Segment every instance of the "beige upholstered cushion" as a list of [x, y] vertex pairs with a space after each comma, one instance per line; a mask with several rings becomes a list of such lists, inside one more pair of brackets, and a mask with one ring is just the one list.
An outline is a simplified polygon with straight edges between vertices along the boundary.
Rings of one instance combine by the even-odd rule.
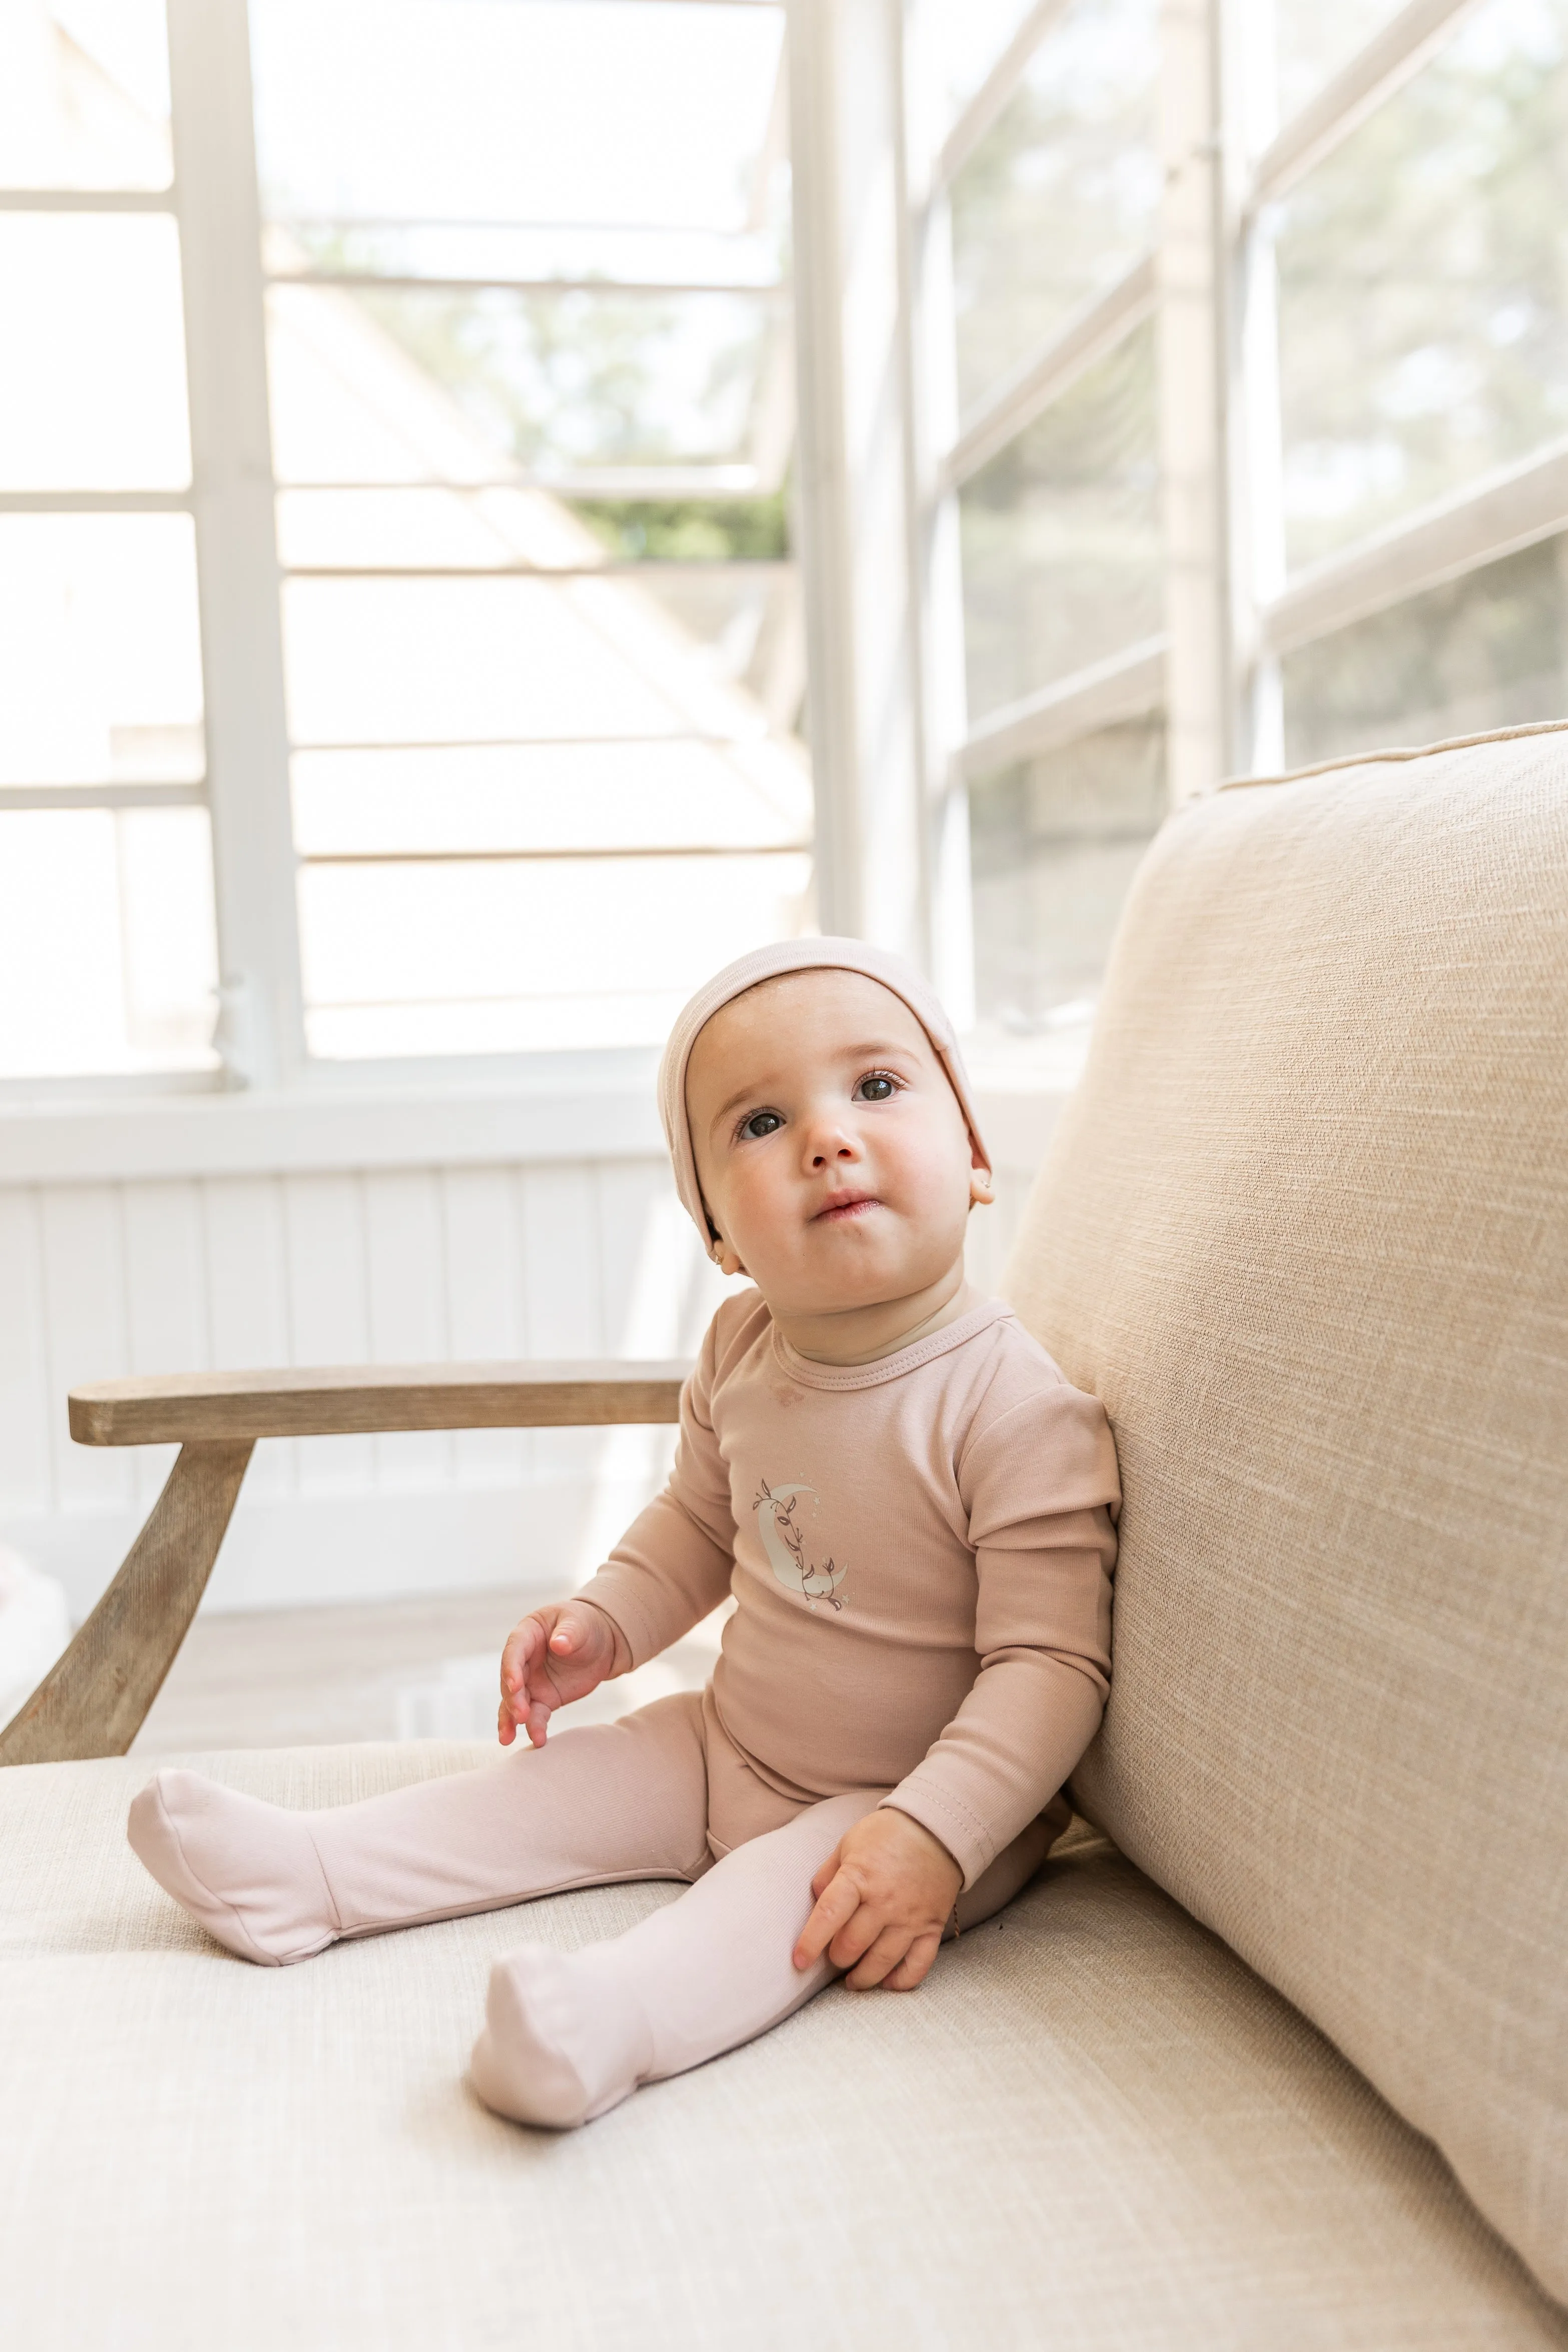
[[[132, 1759], [0, 1772], [0, 2311], [5, 2345], [68, 2352], [1538, 2352], [1568, 2348], [1568, 2324], [1473, 2213], [1438, 2159], [1294, 2011], [1126, 1864], [1100, 1851], [1058, 1865], [998, 1921], [962, 1938], [916, 1996], [830, 1994], [776, 2032], [561, 2139], [491, 2118], [463, 2081], [489, 1960], [527, 1934], [568, 1947], [630, 1924], [673, 1890], [622, 1887], [345, 1946], [294, 1969], [254, 1969], [212, 1945], [140, 1870], [122, 1841], [125, 1804], [147, 1770]], [[234, 1755], [204, 1761], [231, 1783], [293, 1803], [336, 1802], [477, 1759], [472, 1751], [434, 1745]]]
[[1480, 2207], [1559, 2296], [1568, 2297], [1568, 732], [1543, 733], [1221, 793], [1171, 820], [1147, 858], [1124, 914], [1087, 1070], [1033, 1198], [1009, 1284], [1026, 1321], [1111, 1413], [1125, 1482], [1112, 1696], [1103, 1731], [1075, 1782], [1081, 1801], [1134, 1860], [1312, 2016], [1407, 2118], [1436, 2139]]

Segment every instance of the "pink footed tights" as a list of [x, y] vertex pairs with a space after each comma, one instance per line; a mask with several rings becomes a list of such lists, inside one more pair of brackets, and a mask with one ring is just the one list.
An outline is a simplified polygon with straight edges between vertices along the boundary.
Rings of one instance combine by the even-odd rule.
[[[874, 1788], [813, 1802], [785, 1797], [760, 1780], [725, 1735], [707, 1694], [667, 1697], [613, 1724], [559, 1731], [542, 1749], [339, 1808], [306, 1812], [273, 1806], [180, 1769], [161, 1770], [131, 1807], [130, 1843], [155, 1879], [232, 1952], [271, 1966], [306, 1959], [339, 1940], [517, 1904], [569, 1888], [636, 1879], [685, 1880], [688, 1891], [618, 1937], [567, 1953], [528, 1943], [495, 1965], [471, 2072], [477, 2093], [497, 2113], [530, 2124], [569, 2127], [605, 2112], [640, 2084], [682, 2072], [757, 2036], [807, 2002], [838, 1973], [826, 1959], [802, 1973], [790, 1952], [811, 1907], [810, 1879], [850, 1827], [887, 1792]], [[992, 1916], [1030, 1876], [1068, 1817], [1059, 1800], [959, 1899], [960, 1927]]]

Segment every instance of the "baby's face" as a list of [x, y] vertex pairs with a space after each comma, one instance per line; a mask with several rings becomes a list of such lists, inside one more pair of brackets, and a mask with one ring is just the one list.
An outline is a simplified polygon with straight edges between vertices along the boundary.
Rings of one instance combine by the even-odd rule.
[[700, 1032], [687, 1067], [686, 1100], [698, 1173], [727, 1272], [747, 1272], [776, 1315], [820, 1315], [906, 1297], [940, 1280], [960, 1255], [979, 1163], [955, 1094], [925, 1032], [902, 1000], [864, 974], [823, 969], [787, 975], [755, 988], [720, 1009]]

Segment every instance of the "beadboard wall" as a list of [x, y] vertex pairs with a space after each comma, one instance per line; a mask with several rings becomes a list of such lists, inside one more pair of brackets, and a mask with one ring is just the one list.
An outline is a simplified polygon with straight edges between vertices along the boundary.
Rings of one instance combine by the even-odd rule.
[[[404, 1106], [398, 1119], [335, 1106], [330, 1131], [247, 1115], [244, 1148], [232, 1142], [233, 1112], [183, 1106], [156, 1148], [146, 1112], [96, 1125], [0, 1120], [0, 1539], [63, 1580], [77, 1615], [89, 1608], [122, 1558], [165, 1475], [174, 1450], [77, 1447], [66, 1430], [66, 1392], [82, 1380], [196, 1369], [529, 1357], [657, 1357], [692, 1353], [725, 1286], [703, 1254], [641, 1117], [620, 1127], [598, 1106], [593, 1155], [560, 1160], [507, 1117]], [[674, 1433], [632, 1429], [323, 1438], [258, 1444], [205, 1604], [217, 1610], [348, 1601], [497, 1584], [559, 1589], [584, 1577], [664, 1474]], [[1055, 1103], [997, 1107], [998, 1203], [971, 1221], [974, 1278], [994, 1288]], [[350, 1165], [357, 1136], [373, 1164]]]

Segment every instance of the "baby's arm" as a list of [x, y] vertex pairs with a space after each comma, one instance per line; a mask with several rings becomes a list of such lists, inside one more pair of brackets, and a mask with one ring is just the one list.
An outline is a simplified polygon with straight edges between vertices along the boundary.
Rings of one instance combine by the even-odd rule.
[[957, 1896], [1043, 1807], [1077, 1761], [1099, 1721], [1109, 1669], [1110, 1571], [1116, 1549], [1108, 1509], [1118, 1495], [1113, 1452], [1099, 1405], [1064, 1387], [994, 1423], [964, 1466], [977, 1582], [976, 1685], [921, 1764], [846, 1836], [811, 1884], [816, 1905], [793, 1954], [801, 1969], [825, 1951], [854, 1988], [914, 1989], [928, 1972]]
[[1113, 1446], [1099, 1402], [1063, 1384], [1030, 1395], [973, 1435], [959, 1469], [976, 1566], [976, 1683], [925, 1758], [883, 1801], [883, 1809], [904, 1811], [943, 1842], [972, 1885], [1041, 1811], [1073, 1770], [1099, 1726], [1109, 1685], [1112, 1571], [1117, 1548], [1111, 1512], [1119, 1496]]
[[589, 1585], [572, 1600], [531, 1612], [514, 1631], [502, 1655], [498, 1738], [509, 1746], [522, 1726], [536, 1748], [545, 1743], [550, 1714], [662, 1652], [713, 1611], [730, 1591], [734, 1533], [727, 1472], [715, 1439], [707, 1404], [713, 1377], [715, 1337], [711, 1327], [696, 1367], [682, 1391], [680, 1442], [668, 1486], [636, 1518]]

